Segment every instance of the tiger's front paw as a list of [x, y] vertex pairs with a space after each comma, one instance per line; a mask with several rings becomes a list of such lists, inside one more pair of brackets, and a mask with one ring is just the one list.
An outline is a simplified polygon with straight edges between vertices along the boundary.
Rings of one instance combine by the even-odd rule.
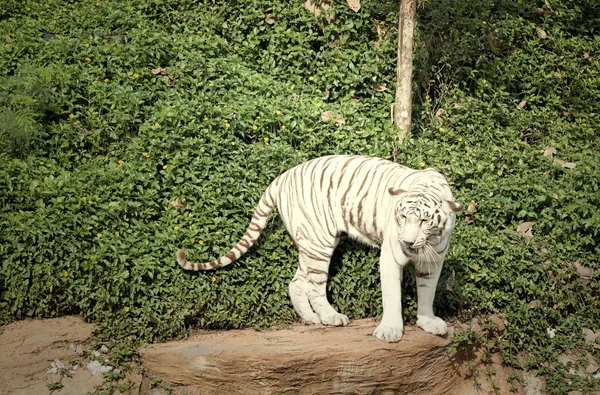
[[319, 324], [322, 322], [316, 314], [312, 314], [311, 316], [305, 318], [303, 317], [301, 321], [303, 324], [308, 325]]
[[440, 318], [436, 316], [432, 318], [425, 316], [421, 315], [417, 315], [417, 326], [421, 328], [425, 331], [432, 334], [437, 335], [445, 335], [447, 332], [447, 324]]
[[378, 339], [387, 342], [399, 342], [403, 335], [403, 325], [397, 326], [389, 326], [382, 323], [375, 329], [373, 335]]
[[326, 317], [321, 317], [321, 323], [325, 325], [336, 326], [347, 326], [349, 323], [349, 318], [345, 315], [337, 313], [336, 313]]

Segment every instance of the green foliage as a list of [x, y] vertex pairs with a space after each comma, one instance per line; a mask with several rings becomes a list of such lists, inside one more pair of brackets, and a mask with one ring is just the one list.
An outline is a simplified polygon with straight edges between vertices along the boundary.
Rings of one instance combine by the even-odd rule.
[[56, 73], [52, 68], [36, 68], [28, 65], [19, 70], [16, 75], [6, 78], [0, 91], [0, 152], [19, 157], [26, 156], [33, 149], [43, 141], [45, 126], [56, 114], [57, 108], [54, 102], [53, 90], [50, 81]]
[[462, 353], [466, 354], [467, 359], [472, 359], [475, 353], [484, 341], [482, 336], [478, 333], [469, 328], [469, 329], [458, 331], [455, 333], [451, 340], [451, 344], [448, 349], [449, 353], [452, 354]]
[[60, 382], [55, 382], [47, 384], [48, 390], [51, 392], [62, 389], [65, 386]]
[[[0, 156], [4, 164], [0, 170], [0, 321], [77, 313], [98, 324], [97, 338], [119, 344], [113, 348], [117, 359], [129, 358], [136, 343], [180, 337], [189, 327], [216, 328], [266, 327], [295, 321], [286, 287], [295, 270], [296, 250], [276, 215], [255, 247], [241, 260], [220, 272], [184, 273], [175, 262], [174, 251], [183, 246], [194, 260], [209, 260], [228, 250], [243, 233], [261, 193], [273, 178], [294, 165], [320, 155], [350, 153], [394, 158], [409, 167], [437, 167], [447, 176], [458, 200], [473, 208], [460, 216], [434, 304], [439, 315], [447, 317], [493, 312], [506, 313], [507, 333], [501, 346], [508, 364], [521, 365], [515, 355], [527, 350], [526, 368], [539, 368], [558, 391], [592, 387], [593, 380], [581, 380], [555, 361], [566, 349], [586, 347], [580, 329], [600, 327], [599, 285], [600, 188], [599, 91], [600, 74], [599, 7], [591, 0], [569, 0], [548, 8], [542, 1], [428, 1], [419, 9], [415, 61], [414, 128], [405, 145], [394, 142], [395, 130], [389, 122], [395, 75], [396, 2], [364, 2], [358, 14], [341, 2], [334, 4], [332, 22], [312, 16], [299, 2], [157, 0], [70, 2], [8, 1], [0, 12]], [[332, 262], [329, 296], [336, 307], [354, 319], [382, 314], [376, 252], [344, 239]], [[413, 268], [407, 268], [404, 285], [405, 321], [413, 321], [417, 310]], [[531, 239], [515, 231], [522, 222], [534, 222]], [[580, 266], [594, 269], [589, 281], [580, 277]], [[325, 110], [335, 114], [330, 122], [320, 119]], [[557, 158], [577, 164], [575, 168], [562, 167]], [[548, 146], [557, 150], [553, 157], [541, 154]], [[556, 330], [556, 337], [548, 337], [547, 328]], [[593, 356], [600, 357], [598, 349], [588, 347]]]

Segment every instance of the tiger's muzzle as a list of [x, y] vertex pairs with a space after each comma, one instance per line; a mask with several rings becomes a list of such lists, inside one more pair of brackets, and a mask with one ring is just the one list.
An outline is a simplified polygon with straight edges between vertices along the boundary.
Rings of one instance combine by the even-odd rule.
[[399, 238], [399, 242], [402, 250], [406, 255], [412, 256], [419, 255], [420, 251], [426, 246], [427, 242], [425, 239], [421, 239], [414, 242], [407, 242]]

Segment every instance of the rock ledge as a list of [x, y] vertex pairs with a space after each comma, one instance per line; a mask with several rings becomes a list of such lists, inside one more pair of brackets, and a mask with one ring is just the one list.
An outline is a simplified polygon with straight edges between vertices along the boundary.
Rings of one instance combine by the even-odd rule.
[[426, 333], [415, 327], [407, 326], [402, 341], [398, 343], [384, 343], [371, 336], [378, 322], [371, 320], [356, 320], [347, 327], [334, 327], [294, 325], [288, 329], [258, 332], [253, 330], [236, 330], [196, 335], [186, 340], [146, 346], [141, 351], [144, 367], [148, 375], [165, 378], [174, 383], [193, 386], [204, 394], [231, 393], [260, 394], [277, 393], [393, 393], [414, 394], [449, 393], [460, 378], [459, 366], [448, 356], [446, 350], [449, 340]]

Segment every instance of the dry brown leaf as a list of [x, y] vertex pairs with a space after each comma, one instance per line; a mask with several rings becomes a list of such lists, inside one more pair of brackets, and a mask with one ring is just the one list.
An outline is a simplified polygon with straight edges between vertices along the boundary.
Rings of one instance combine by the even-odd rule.
[[323, 121], [327, 121], [331, 120], [333, 116], [333, 112], [330, 110], [326, 111], [321, 113], [321, 120]]
[[331, 5], [324, 3], [321, 4], [321, 9], [323, 10], [325, 17], [326, 21], [331, 23], [334, 20], [335, 16], [330, 10], [331, 10]]
[[552, 261], [548, 259], [544, 261], [541, 264], [542, 267], [544, 268], [548, 268], [552, 263]]
[[269, 24], [275, 24], [279, 19], [275, 17], [271, 16], [267, 16], [265, 19], [265, 21]]
[[596, 338], [600, 337], [600, 332], [598, 333], [597, 333], [593, 330], [589, 328], [584, 328], [582, 329], [585, 339], [585, 341], [588, 343], [594, 343], [596, 340]]
[[536, 13], [541, 14], [547, 14], [552, 13], [552, 11], [543, 9], [544, 8], [536, 8], [535, 11]]
[[446, 285], [446, 290], [452, 292], [454, 291], [455, 277], [455, 272], [453, 269], [449, 277], [448, 278]]
[[545, 156], [549, 156], [551, 157], [557, 153], [556, 149], [552, 147], [546, 147], [544, 150], [543, 155]]
[[547, 39], [548, 37], [547, 33], [541, 28], [539, 27], [537, 27], [536, 30], [538, 36], [542, 39]]
[[360, 10], [361, 6], [360, 0], [347, 0], [348, 5], [354, 12], [358, 12]]
[[159, 67], [151, 70], [152, 74], [156, 75], [161, 74], [161, 75], [165, 75], [166, 73], [165, 74], [166, 69], [161, 67]]
[[548, 0], [544, 0], [544, 2], [546, 6], [550, 11], [550, 12], [554, 13], [554, 11], [551, 6]]
[[176, 208], [180, 208], [186, 201], [185, 199], [177, 198], [174, 200], [169, 202], [172, 206]]
[[533, 237], [532, 230], [533, 226], [537, 223], [532, 221], [530, 222], [525, 222], [521, 224], [517, 227], [517, 233], [520, 233], [527, 237]]
[[435, 117], [439, 120], [440, 120], [443, 113], [444, 113], [444, 109], [443, 108], [439, 108], [435, 113]]
[[566, 117], [570, 116], [571, 115], [570, 112], [566, 111], [563, 111], [563, 115]]
[[576, 163], [572, 162], [566, 162], [558, 158], [554, 158], [553, 161], [561, 166], [561, 167], [566, 168], [572, 169], [576, 167]]
[[371, 84], [370, 88], [376, 91], [381, 92], [386, 91], [387, 89], [386, 87], [376, 84], [372, 85]]
[[596, 361], [592, 358], [593, 359], [588, 359], [588, 364], [585, 369], [586, 373], [589, 375], [590, 375], [596, 372], [600, 367]]
[[588, 59], [590, 56], [588, 52], [585, 52], [583, 55], [584, 59]]
[[522, 109], [526, 106], [527, 102], [528, 101], [523, 100], [525, 101], [521, 101], [517, 106], [517, 109]]
[[341, 116], [339, 116], [336, 118], [336, 122], [337, 126], [341, 126], [341, 125], [345, 124], [345, 119]]
[[470, 215], [465, 215], [465, 223], [466, 221], [469, 225], [470, 224], [474, 222], [473, 217]]
[[579, 276], [581, 279], [584, 285], [588, 284], [591, 278], [593, 273], [593, 269], [582, 265], [577, 261], [576, 260], [573, 264], [575, 267]]
[[573, 351], [567, 351], [559, 356], [557, 359], [559, 362], [565, 365], [569, 363], [575, 363], [575, 362], [578, 358], [577, 354]]
[[328, 89], [326, 89], [323, 98], [324, 99], [326, 100], [327, 99], [330, 97], [330, 90]]
[[478, 203], [474, 201], [471, 201], [471, 202], [467, 208], [468, 213], [469, 212], [471, 212], [475, 211], [476, 207], [477, 207]]
[[304, 3], [305, 8], [315, 15], [317, 17], [319, 17], [321, 13], [321, 11], [320, 7], [316, 5], [309, 0], [306, 0]]
[[534, 300], [529, 303], [529, 308], [533, 308], [531, 309], [538, 307], [540, 305], [540, 301], [538, 300]]
[[351, 99], [355, 107], [358, 108], [360, 105], [360, 101], [356, 98], [354, 97]]
[[329, 12], [331, 8], [330, 4], [322, 3], [319, 5], [314, 4], [314, 3], [309, 0], [305, 0], [304, 3], [305, 8], [315, 15], [318, 18], [321, 14], [321, 12], [323, 12], [327, 21], [330, 22], [333, 20], [333, 15]]

